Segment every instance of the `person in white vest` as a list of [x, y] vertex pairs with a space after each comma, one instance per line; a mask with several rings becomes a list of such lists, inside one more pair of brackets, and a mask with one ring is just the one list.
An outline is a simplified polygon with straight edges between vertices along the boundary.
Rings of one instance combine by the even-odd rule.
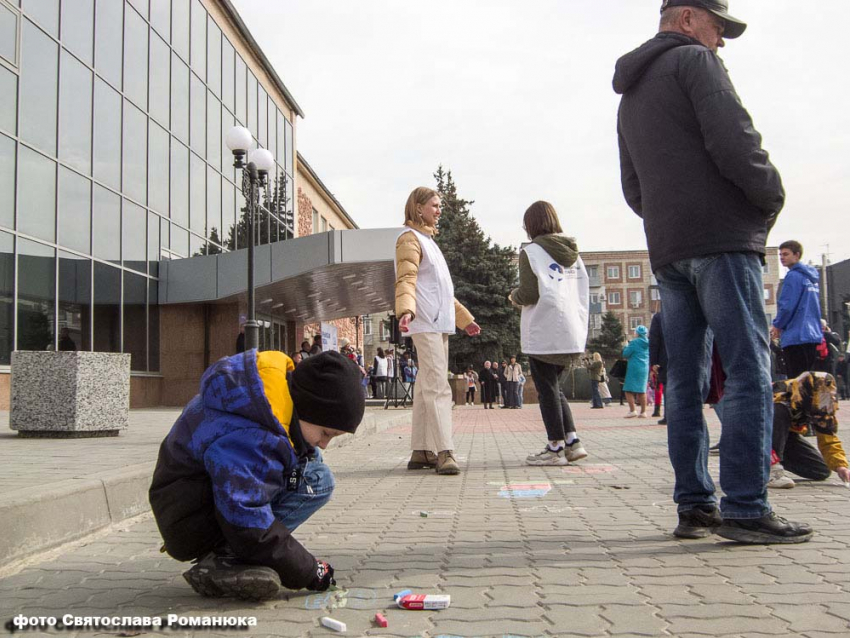
[[521, 251], [519, 261], [519, 286], [510, 293], [508, 300], [521, 309], [521, 343], [523, 353], [529, 356], [531, 375], [537, 388], [541, 413], [549, 441], [541, 452], [530, 454], [525, 461], [529, 465], [550, 465], [563, 466], [588, 456], [579, 439], [569, 405], [559, 386], [559, 378], [564, 369], [575, 364], [585, 350], [588, 328], [589, 304], [589, 280], [574, 239], [563, 234], [557, 213], [550, 203], [538, 200], [525, 211], [523, 227], [531, 241]]
[[468, 310], [454, 298], [454, 287], [445, 259], [434, 238], [441, 211], [441, 201], [437, 191], [420, 186], [409, 195], [405, 208], [405, 227], [397, 239], [395, 258], [396, 279], [395, 290], [395, 310], [401, 332], [411, 336], [418, 355], [419, 370], [414, 388], [411, 443], [412, 453], [408, 466], [410, 470], [434, 468], [438, 474], [459, 474], [459, 469], [455, 456], [452, 432], [452, 393], [448, 381], [448, 339], [457, 326], [471, 336], [480, 335], [480, 328]]

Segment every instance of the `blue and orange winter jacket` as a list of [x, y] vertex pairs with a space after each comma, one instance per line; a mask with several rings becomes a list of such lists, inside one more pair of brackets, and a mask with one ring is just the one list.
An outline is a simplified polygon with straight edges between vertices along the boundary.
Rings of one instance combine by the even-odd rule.
[[219, 360], [204, 373], [199, 393], [186, 407], [162, 443], [149, 495], [152, 508], [167, 552], [174, 558], [184, 561], [198, 558], [226, 542], [237, 556], [249, 563], [269, 566], [277, 571], [284, 586], [294, 590], [306, 586], [315, 578], [316, 560], [273, 515], [271, 502], [294, 481], [297, 485], [299, 467], [314, 450], [303, 442], [288, 387], [287, 374], [295, 368], [290, 358], [280, 352], [251, 350]]

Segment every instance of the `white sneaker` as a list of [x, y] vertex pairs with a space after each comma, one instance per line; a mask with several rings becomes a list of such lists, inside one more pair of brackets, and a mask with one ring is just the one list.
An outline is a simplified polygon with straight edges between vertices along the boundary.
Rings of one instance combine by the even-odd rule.
[[770, 470], [770, 478], [767, 484], [767, 488], [780, 489], [790, 489], [795, 487], [795, 482], [789, 477], [784, 474], [784, 467], [779, 463], [775, 463]]
[[586, 458], [588, 455], [586, 451], [583, 447], [579, 439], [575, 439], [572, 443], [566, 445], [565, 454], [567, 461], [572, 462]]
[[623, 418], [636, 418], [638, 415], [639, 414], [635, 411], [631, 411]]
[[642, 413], [638, 414], [638, 418], [648, 418], [648, 415], [644, 412], [640, 412]]
[[547, 445], [542, 452], [528, 455], [526, 459], [526, 464], [534, 466], [564, 466], [568, 465], [568, 460], [565, 452], [565, 448], [560, 448], [556, 451], [551, 451]]

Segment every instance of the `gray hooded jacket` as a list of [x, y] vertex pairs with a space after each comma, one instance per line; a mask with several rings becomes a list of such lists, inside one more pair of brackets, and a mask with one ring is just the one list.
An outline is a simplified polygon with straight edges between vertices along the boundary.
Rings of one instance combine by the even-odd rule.
[[622, 96], [618, 117], [622, 188], [629, 206], [643, 219], [653, 271], [675, 261], [710, 254], [728, 252], [754, 252], [764, 254], [767, 235], [783, 205], [785, 196], [779, 173], [771, 163], [749, 115], [741, 103], [720, 57], [697, 41], [679, 33], [663, 32], [617, 61], [613, 89]]

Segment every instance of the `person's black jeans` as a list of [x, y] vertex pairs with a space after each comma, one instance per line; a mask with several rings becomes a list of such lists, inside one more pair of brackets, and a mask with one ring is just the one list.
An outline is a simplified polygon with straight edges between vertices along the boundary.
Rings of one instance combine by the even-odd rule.
[[466, 402], [468, 403], [472, 403], [474, 404], [476, 390], [474, 386], [470, 386], [467, 391], [466, 394]]
[[514, 381], [506, 381], [505, 401], [505, 405], [512, 408], [518, 406], [517, 395], [519, 383]]
[[551, 364], [530, 357], [530, 369], [537, 389], [539, 405], [543, 421], [550, 441], [566, 440], [566, 433], [576, 431], [571, 411], [566, 398], [560, 389], [558, 381], [560, 374], [564, 371], [564, 366]]
[[790, 413], [787, 407], [783, 405], [775, 405], [774, 413], [772, 442], [773, 448], [785, 469], [801, 477], [818, 481], [823, 481], [830, 477], [831, 471], [818, 450], [801, 435], [790, 430], [792, 421]]
[[817, 359], [817, 348], [818, 344], [812, 343], [808, 344], [801, 344], [784, 347], [782, 349], [785, 358], [786, 368], [786, 373], [789, 379], [795, 378], [804, 372], [813, 370]]
[[599, 408], [604, 407], [599, 390], [599, 381], [595, 380], [591, 380], [592, 402], [592, 408]]

